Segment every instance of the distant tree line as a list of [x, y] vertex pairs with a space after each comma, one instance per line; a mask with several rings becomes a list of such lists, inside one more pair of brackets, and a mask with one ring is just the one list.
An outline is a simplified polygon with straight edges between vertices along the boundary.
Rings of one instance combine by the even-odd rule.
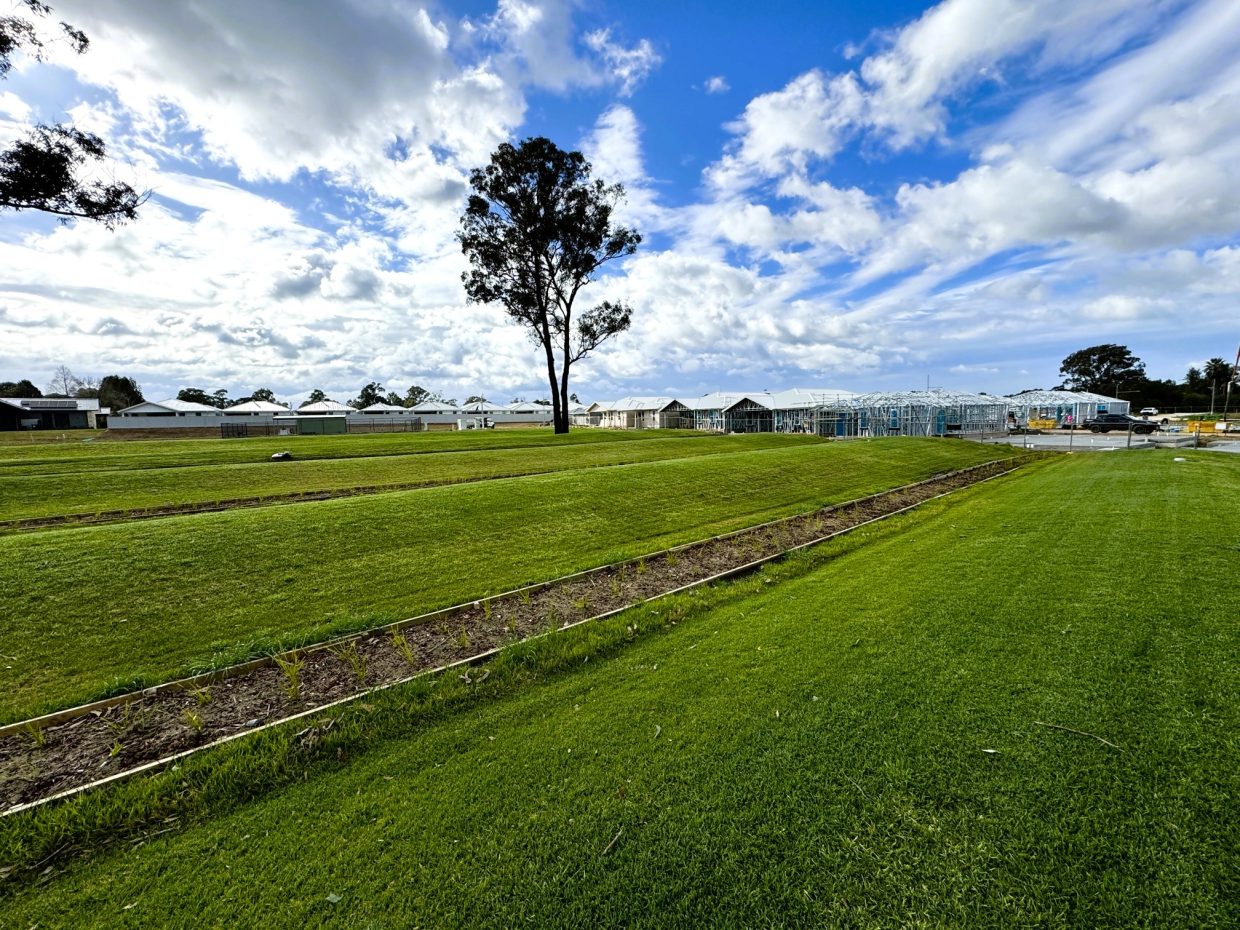
[[[456, 406], [456, 399], [418, 385], [411, 385], [406, 392], [390, 391], [378, 382], [372, 381], [363, 386], [355, 398], [346, 401], [347, 405], [356, 409], [362, 409], [379, 403], [408, 408], [427, 401], [437, 401]], [[177, 395], [178, 400], [197, 403], [221, 409], [252, 401], [276, 402], [275, 393], [266, 388], [261, 388], [245, 396], [233, 397], [227, 389], [218, 389], [210, 392], [198, 387], [188, 387], [180, 390]], [[313, 389], [301, 406], [333, 399], [320, 389]], [[469, 395], [464, 403], [485, 402], [486, 398], [480, 395]]]
[[1202, 368], [1190, 367], [1181, 381], [1146, 378], [1145, 364], [1124, 345], [1102, 344], [1073, 352], [1063, 360], [1060, 370], [1063, 381], [1057, 388], [1090, 391], [1129, 401], [1133, 408], [1156, 407], [1161, 410], [1174, 408], [1198, 410], [1222, 409], [1231, 383], [1233, 405], [1240, 396], [1240, 388], [1235, 384], [1240, 373], [1233, 364], [1220, 357], [1211, 358]]

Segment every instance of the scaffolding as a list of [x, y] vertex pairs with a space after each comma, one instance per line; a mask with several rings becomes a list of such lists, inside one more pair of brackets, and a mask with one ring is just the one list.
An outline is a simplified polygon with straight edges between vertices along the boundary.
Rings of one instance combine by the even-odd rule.
[[873, 393], [862, 395], [845, 402], [857, 415], [855, 422], [856, 436], [951, 436], [997, 434], [1006, 431], [1008, 406], [1005, 398], [988, 395], [933, 389], [926, 391]]
[[1064, 428], [1074, 425], [1078, 426], [1102, 413], [1128, 413], [1131, 407], [1128, 402], [1096, 393], [1059, 390], [1030, 390], [1007, 396], [1010, 426], [1038, 426], [1045, 428]]

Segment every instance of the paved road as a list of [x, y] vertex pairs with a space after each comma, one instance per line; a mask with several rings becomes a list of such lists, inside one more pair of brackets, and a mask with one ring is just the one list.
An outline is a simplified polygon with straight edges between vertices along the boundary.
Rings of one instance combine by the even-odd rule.
[[[1186, 441], [1193, 439], [1190, 433], [1156, 433], [1150, 436], [1133, 434], [1130, 446], [1127, 433], [1115, 432], [1100, 434], [1079, 430], [1072, 433], [1062, 431], [1024, 436], [1020, 435], [984, 440], [988, 442], [1001, 443], [1033, 449], [1063, 451], [1110, 451], [1124, 449], [1156, 448], [1160, 438], [1166, 448], [1176, 448], [1169, 440], [1178, 439]], [[1203, 441], [1201, 448], [1212, 451], [1240, 453], [1240, 439], [1216, 442], [1207, 447]], [[1182, 447], [1192, 448], [1191, 444]]]

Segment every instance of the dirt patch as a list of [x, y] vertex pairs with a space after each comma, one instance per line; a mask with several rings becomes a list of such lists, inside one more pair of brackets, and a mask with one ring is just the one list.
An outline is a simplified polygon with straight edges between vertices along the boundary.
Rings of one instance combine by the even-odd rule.
[[648, 599], [746, 567], [956, 489], [1013, 469], [1017, 463], [1006, 460], [935, 478], [878, 495], [677, 548], [651, 556], [448, 609], [398, 625], [138, 693], [53, 725], [20, 727], [0, 738], [0, 808], [5, 809], [58, 794], [371, 689], [483, 654], [524, 639], [619, 610]]

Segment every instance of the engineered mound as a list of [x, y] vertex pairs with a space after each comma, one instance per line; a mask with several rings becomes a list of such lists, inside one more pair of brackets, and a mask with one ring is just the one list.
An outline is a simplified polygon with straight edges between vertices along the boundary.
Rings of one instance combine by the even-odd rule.
[[[666, 927], [707, 926], [1232, 927], [1238, 923], [1235, 734], [1240, 731], [1236, 628], [1240, 590], [1219, 580], [1235, 577], [1240, 511], [1215, 505], [1240, 493], [1240, 460], [1149, 452], [1060, 459], [947, 499], [746, 580], [552, 636], [524, 657], [526, 674], [411, 688], [327, 729], [282, 737], [302, 766], [258, 798], [234, 787], [232, 809], [183, 825], [174, 818], [141, 841], [3, 890], [6, 917], [17, 926], [256, 926]], [[56, 816], [102, 817], [103, 796], [0, 826], [7, 835], [49, 827]], [[275, 737], [229, 759], [258, 773]], [[138, 804], [143, 786], [128, 785], [114, 803]], [[366, 721], [392, 738], [365, 743]], [[436, 688], [456, 695], [451, 704], [433, 703]]]
[[0, 626], [11, 631], [16, 648], [0, 669], [0, 716], [5, 722], [285, 648], [375, 626], [450, 605], [908, 483], [934, 474], [1012, 454], [1012, 450], [944, 440], [895, 439], [735, 453], [300, 504], [0, 537]]
[[50, 473], [14, 468], [0, 471], [0, 530], [111, 522], [248, 506], [321, 499], [566, 470], [799, 445], [825, 441], [815, 437], [757, 434], [736, 436], [671, 437], [658, 440], [579, 442], [561, 446], [541, 444], [492, 449], [459, 451], [451, 448], [343, 458], [339, 457], [273, 462], [264, 457], [242, 464], [199, 463], [183, 466], [109, 468]]
[[133, 694], [124, 702], [100, 709], [85, 705], [73, 719], [54, 722], [32, 721], [0, 739], [0, 811], [99, 781], [284, 718], [426, 672], [470, 660], [537, 635], [567, 627], [776, 556], [1008, 471], [1018, 463], [1005, 460], [934, 478], [871, 497], [678, 548], [663, 554], [555, 581], [538, 588], [477, 601], [400, 626], [364, 634], [313, 649], [282, 654], [255, 668], [252, 663], [211, 675]]

